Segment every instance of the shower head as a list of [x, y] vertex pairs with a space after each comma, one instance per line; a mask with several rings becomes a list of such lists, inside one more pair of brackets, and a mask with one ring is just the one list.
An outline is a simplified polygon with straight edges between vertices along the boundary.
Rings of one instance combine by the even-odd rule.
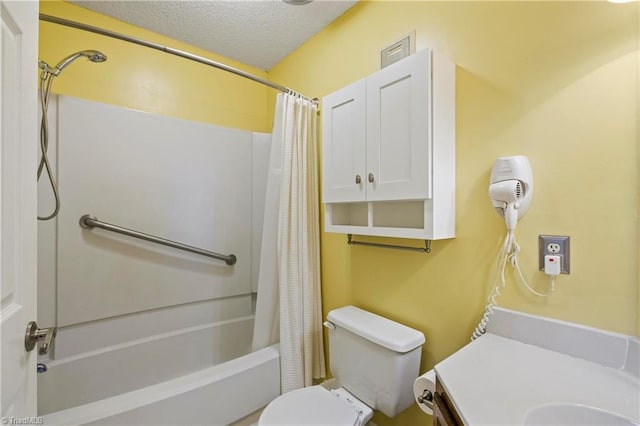
[[55, 72], [54, 73], [56, 76], [66, 67], [70, 64], [77, 59], [81, 57], [86, 57], [91, 61], [97, 63], [103, 62], [107, 60], [107, 56], [101, 52], [96, 50], [87, 50], [83, 51], [80, 51], [68, 56], [60, 61], [54, 68]]
[[99, 51], [91, 51], [91, 53], [89, 57], [89, 60], [96, 63], [100, 63], [105, 61], [107, 60], [107, 56], [101, 52]]

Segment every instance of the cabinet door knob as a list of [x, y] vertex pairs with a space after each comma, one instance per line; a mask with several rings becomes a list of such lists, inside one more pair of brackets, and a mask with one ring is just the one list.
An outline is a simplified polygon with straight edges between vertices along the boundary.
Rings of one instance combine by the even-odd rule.
[[368, 181], [371, 183], [373, 183], [375, 179], [373, 173], [369, 173], [368, 177]]
[[355, 179], [355, 183], [358, 184], [362, 183], [361, 182], [361, 177], [360, 175], [356, 175]]

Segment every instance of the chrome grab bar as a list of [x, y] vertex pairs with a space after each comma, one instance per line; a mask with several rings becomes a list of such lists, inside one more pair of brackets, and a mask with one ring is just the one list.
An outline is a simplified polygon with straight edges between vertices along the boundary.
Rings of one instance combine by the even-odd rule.
[[226, 255], [216, 253], [162, 238], [129, 229], [101, 221], [89, 214], [85, 214], [79, 219], [79, 224], [82, 228], [87, 229], [98, 228], [128, 236], [155, 243], [189, 252], [225, 261], [227, 265], [234, 265], [237, 260], [236, 256], [232, 254]]

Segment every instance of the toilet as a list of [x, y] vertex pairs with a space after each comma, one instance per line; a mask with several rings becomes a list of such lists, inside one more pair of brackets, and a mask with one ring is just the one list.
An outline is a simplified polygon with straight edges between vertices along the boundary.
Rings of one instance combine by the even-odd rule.
[[364, 426], [371, 418], [375, 409], [389, 417], [393, 417], [414, 403], [413, 381], [419, 374], [422, 344], [426, 340], [421, 332], [385, 318], [353, 306], [346, 306], [329, 312], [324, 324], [329, 330], [329, 353], [331, 372], [340, 384], [339, 388], [330, 390], [321, 385], [307, 387], [286, 393], [273, 400], [263, 411], [258, 422], [259, 426], [311, 425], [336, 426]]

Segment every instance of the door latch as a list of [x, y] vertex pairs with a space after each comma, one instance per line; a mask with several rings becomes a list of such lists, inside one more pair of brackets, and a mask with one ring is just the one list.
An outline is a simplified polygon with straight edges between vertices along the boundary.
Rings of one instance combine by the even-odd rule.
[[28, 323], [25, 335], [25, 348], [27, 352], [33, 350], [37, 342], [42, 342], [42, 343], [39, 349], [39, 354], [43, 355], [47, 354], [54, 339], [55, 339], [57, 332], [57, 327], [54, 327], [39, 329], [35, 320]]

